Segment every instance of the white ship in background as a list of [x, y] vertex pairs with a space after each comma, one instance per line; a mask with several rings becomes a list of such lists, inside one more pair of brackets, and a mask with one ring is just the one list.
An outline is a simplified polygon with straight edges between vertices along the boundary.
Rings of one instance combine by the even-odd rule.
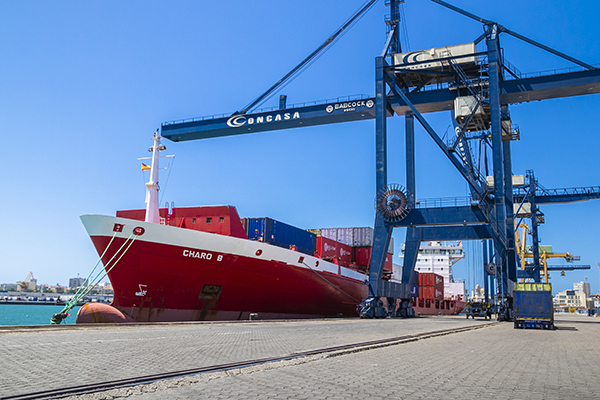
[[[452, 268], [458, 261], [465, 258], [462, 242], [445, 243], [437, 241], [427, 242], [426, 246], [423, 243], [420, 247], [415, 266], [415, 271], [421, 273], [433, 273], [440, 275], [444, 278], [444, 299], [449, 300], [462, 300], [467, 298], [464, 281], [459, 281], [454, 278]], [[404, 244], [400, 257], [403, 258], [404, 254]]]

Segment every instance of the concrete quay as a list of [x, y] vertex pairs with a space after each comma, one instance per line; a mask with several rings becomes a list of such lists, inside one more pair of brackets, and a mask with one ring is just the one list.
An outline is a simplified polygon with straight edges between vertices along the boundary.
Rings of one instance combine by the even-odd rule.
[[[501, 323], [483, 328], [378, 348], [332, 355], [320, 355], [221, 372], [201, 374], [80, 396], [78, 398], [147, 400], [152, 399], [277, 399], [281, 398], [304, 399], [394, 399], [398, 398], [425, 399], [600, 399], [600, 381], [597, 375], [600, 353], [597, 343], [600, 336], [600, 319], [580, 316], [556, 316], [558, 330], [550, 331], [513, 329], [512, 323]], [[0, 332], [0, 397], [22, 393], [241, 361], [391, 337], [460, 327], [485, 325], [488, 321], [467, 319], [463, 316], [407, 319], [366, 320], [348, 319], [283, 321], [275, 322], [201, 323], [67, 327]]]

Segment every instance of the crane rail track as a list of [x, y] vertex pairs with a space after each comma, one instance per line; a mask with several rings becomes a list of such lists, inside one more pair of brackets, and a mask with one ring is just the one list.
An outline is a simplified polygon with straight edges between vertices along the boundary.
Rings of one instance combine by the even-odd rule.
[[310, 356], [331, 353], [339, 355], [344, 354], [414, 341], [429, 338], [478, 329], [498, 324], [500, 322], [492, 322], [479, 325], [426, 332], [415, 334], [349, 344], [293, 353], [288, 355], [256, 359], [230, 363], [148, 375], [143, 376], [75, 386], [4, 396], [0, 397], [0, 400], [22, 400], [39, 399], [60, 398], [75, 395], [86, 394], [124, 387], [146, 384], [162, 380], [201, 374], [218, 372], [276, 362], [297, 359]]

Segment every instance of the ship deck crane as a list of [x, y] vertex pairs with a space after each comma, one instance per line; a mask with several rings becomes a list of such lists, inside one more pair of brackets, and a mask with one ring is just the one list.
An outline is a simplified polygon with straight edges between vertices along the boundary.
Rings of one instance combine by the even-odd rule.
[[[254, 112], [249, 112], [262, 98], [234, 114], [162, 123], [162, 136], [174, 141], [182, 141], [370, 119], [375, 119], [377, 212], [369, 277], [369, 297], [363, 302], [362, 315], [377, 317], [411, 315], [410, 288], [415, 279], [414, 268], [420, 241], [493, 239], [498, 291], [502, 302], [508, 297], [508, 282], [517, 280], [516, 255], [514, 238], [513, 203], [520, 198], [513, 193], [510, 141], [518, 139], [518, 131], [511, 128], [508, 105], [532, 101], [600, 93], [600, 73], [599, 69], [510, 30], [496, 22], [484, 19], [440, 0], [431, 1], [483, 24], [484, 33], [474, 40], [473, 47], [485, 40], [486, 51], [475, 50], [457, 57], [451, 54], [440, 55], [436, 61], [445, 68], [429, 68], [416, 58], [409, 62], [399, 62], [402, 51], [399, 38], [399, 0], [389, 0], [392, 18], [388, 21], [388, 39], [380, 56], [376, 57], [375, 97], [342, 98], [315, 104], [288, 107], [284, 98], [278, 108]], [[416, 189], [414, 123], [416, 118], [445, 155], [470, 186], [474, 204], [461, 207], [415, 208]], [[504, 58], [499, 39], [501, 33], [508, 34], [578, 65], [582, 70], [527, 77], [515, 70]], [[387, 118], [394, 114], [405, 117], [406, 151], [406, 189], [398, 185], [387, 185]], [[383, 265], [392, 230], [397, 227], [407, 227], [407, 233], [402, 283], [381, 280]], [[468, 113], [454, 119], [456, 136], [451, 143], [446, 143], [425, 120], [423, 114], [440, 111], [454, 111], [457, 98], [470, 97], [475, 99]], [[487, 163], [484, 170], [475, 163], [467, 142], [483, 130], [490, 155], [494, 184], [491, 189], [486, 185]], [[581, 192], [539, 194], [534, 191], [528, 194], [530, 200], [566, 200], [581, 199]], [[476, 59], [479, 67], [469, 69], [461, 65], [461, 57]], [[386, 297], [391, 308], [384, 310], [380, 297]], [[475, 115], [481, 107], [485, 111], [482, 119]], [[501, 315], [508, 319], [511, 314], [507, 311]], [[266, 92], [270, 95], [279, 82]], [[373, 2], [358, 12], [364, 12]], [[396, 310], [396, 299], [401, 300]]]

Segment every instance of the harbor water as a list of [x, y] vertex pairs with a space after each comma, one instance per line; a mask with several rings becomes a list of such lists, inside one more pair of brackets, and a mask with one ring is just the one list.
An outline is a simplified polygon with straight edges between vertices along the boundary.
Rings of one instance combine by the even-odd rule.
[[[65, 305], [15, 304], [0, 304], [0, 326], [15, 325], [23, 326], [26, 325], [50, 325], [53, 314], [61, 312]], [[69, 311], [70, 316], [63, 320], [62, 324], [74, 324], [80, 306], [77, 306]]]

